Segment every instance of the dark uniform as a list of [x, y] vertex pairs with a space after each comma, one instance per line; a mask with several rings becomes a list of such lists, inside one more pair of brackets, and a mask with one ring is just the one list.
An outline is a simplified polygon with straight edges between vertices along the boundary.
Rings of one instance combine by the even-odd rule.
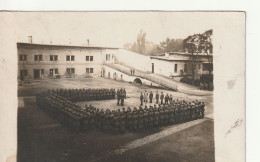
[[117, 91], [117, 104], [119, 107], [119, 104], [121, 96], [119, 89]]
[[157, 90], [156, 95], [156, 104], [159, 104], [159, 94]]
[[161, 100], [161, 104], [163, 104], [164, 95], [162, 91], [160, 98]]
[[143, 106], [143, 102], [144, 98], [143, 94], [141, 92], [140, 98], [140, 102], [141, 102], [140, 106]]
[[150, 103], [152, 103], [153, 95], [152, 90], [149, 95]]

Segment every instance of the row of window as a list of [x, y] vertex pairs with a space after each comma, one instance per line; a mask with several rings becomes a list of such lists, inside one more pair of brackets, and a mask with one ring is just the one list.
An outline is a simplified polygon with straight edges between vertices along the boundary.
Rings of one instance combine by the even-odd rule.
[[[34, 55], [34, 61], [43, 61], [43, 56], [41, 55]], [[66, 57], [66, 61], [75, 61], [75, 56], [73, 55], [67, 55]], [[19, 61], [27, 61], [27, 55], [19, 55]], [[58, 61], [58, 55], [50, 55], [50, 61]], [[86, 56], [86, 61], [94, 61], [94, 56]]]
[[[54, 75], [59, 74], [58, 69], [58, 68], [54, 69], [50, 69], [50, 75]], [[67, 68], [66, 71], [67, 74], [75, 74], [75, 68]], [[23, 76], [28, 76], [28, 70], [20, 70], [20, 75]], [[91, 74], [94, 73], [94, 69], [92, 68], [86, 68], [86, 72], [87, 74]], [[42, 75], [43, 73], [44, 75], [44, 69], [40, 69]], [[39, 69], [35, 69], [33, 70], [37, 70]]]

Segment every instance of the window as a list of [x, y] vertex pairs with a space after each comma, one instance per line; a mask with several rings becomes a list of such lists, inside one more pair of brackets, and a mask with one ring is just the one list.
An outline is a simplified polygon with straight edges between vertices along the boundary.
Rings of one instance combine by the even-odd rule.
[[58, 69], [50, 69], [50, 75], [57, 74], [58, 74]]
[[58, 55], [50, 55], [50, 61], [57, 61], [58, 59]]
[[177, 72], [177, 64], [175, 64], [174, 72]]
[[86, 61], [89, 61], [89, 56], [86, 56]]
[[58, 55], [54, 55], [54, 61], [58, 61]]
[[34, 61], [38, 61], [38, 55], [34, 55]]
[[71, 72], [70, 68], [67, 68], [66, 70], [67, 74], [70, 74], [70, 70]]
[[50, 69], [50, 75], [53, 75], [53, 69]]
[[28, 71], [26, 70], [20, 70], [20, 76], [24, 77], [28, 75]]
[[44, 69], [40, 69], [41, 71], [41, 75], [44, 75]]
[[[67, 68], [66, 71], [66, 73], [70, 75], [71, 74], [75, 74], [75, 68]], [[55, 70], [56, 70], [56, 69], [55, 68]]]
[[43, 61], [43, 59], [42, 55], [39, 55], [39, 61]]
[[106, 61], [110, 61], [110, 54], [106, 54]]
[[187, 64], [184, 64], [184, 72], [187, 72]]
[[89, 74], [94, 72], [93, 68], [86, 68], [86, 73]]
[[93, 68], [90, 68], [90, 73], [93, 73]]
[[90, 61], [93, 61], [93, 56], [90, 56]]
[[19, 55], [19, 61], [27, 61], [27, 55]]
[[75, 69], [73, 68], [71, 68], [71, 74], [75, 74]]
[[74, 61], [75, 60], [75, 56], [71, 56], [71, 61]]
[[27, 55], [24, 55], [24, 60], [22, 61], [27, 61]]
[[43, 61], [43, 59], [42, 55], [34, 55], [34, 61]]
[[70, 61], [70, 56], [68, 54], [66, 57], [66, 61]]
[[66, 61], [74, 61], [75, 60], [75, 56], [73, 55], [67, 55], [66, 57]]

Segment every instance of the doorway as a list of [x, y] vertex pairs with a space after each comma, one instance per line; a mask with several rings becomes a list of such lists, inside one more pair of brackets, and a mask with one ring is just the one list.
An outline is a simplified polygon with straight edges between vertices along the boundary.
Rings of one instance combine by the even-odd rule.
[[34, 69], [34, 79], [39, 79], [40, 77], [40, 69]]
[[154, 73], [154, 63], [152, 63], [152, 73]]
[[44, 69], [34, 69], [33, 71], [34, 75], [34, 79], [39, 79], [43, 77], [44, 73]]

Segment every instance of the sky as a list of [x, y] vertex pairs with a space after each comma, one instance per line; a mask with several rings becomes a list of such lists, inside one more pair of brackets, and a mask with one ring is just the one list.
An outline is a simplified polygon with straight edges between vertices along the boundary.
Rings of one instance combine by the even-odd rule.
[[167, 37], [176, 39], [181, 38], [185, 38], [190, 35], [197, 33], [202, 33], [209, 29], [213, 29], [216, 16], [213, 14], [205, 12], [204, 13], [194, 12], [13, 12], [13, 18], [15, 23], [17, 39], [18, 42], [28, 42], [28, 36], [33, 36], [33, 43], [55, 44], [74, 45], [86, 45], [88, 38], [90, 41], [90, 45], [96, 46], [123, 47], [123, 44], [127, 43], [131, 43], [135, 41], [140, 30], [146, 31], [146, 40], [157, 44], [161, 41], [165, 40]]

